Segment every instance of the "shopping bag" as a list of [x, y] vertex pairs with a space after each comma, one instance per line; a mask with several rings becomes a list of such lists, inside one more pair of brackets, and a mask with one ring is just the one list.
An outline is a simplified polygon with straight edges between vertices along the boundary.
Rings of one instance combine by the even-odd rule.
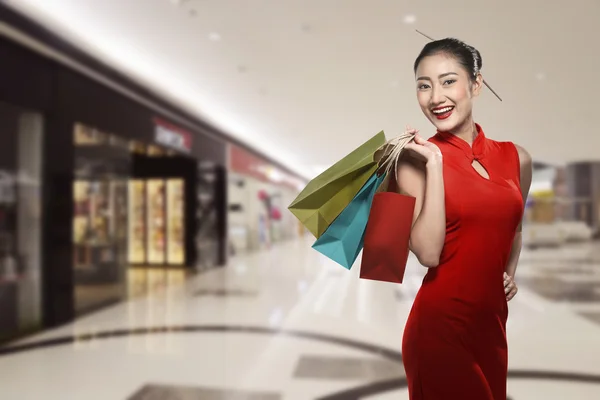
[[363, 251], [360, 270], [360, 278], [365, 279], [396, 283], [402, 283], [409, 253], [409, 241], [416, 198], [396, 193], [395, 179], [390, 178], [389, 191], [379, 192], [374, 195], [365, 232]]
[[323, 235], [319, 237], [312, 247], [321, 253], [339, 264], [345, 268], [350, 269], [356, 260], [363, 246], [363, 241], [372, 201], [376, 191], [386, 176], [379, 177], [375, 174], [373, 174], [350, 203], [330, 225]]
[[[390, 184], [395, 186], [397, 171], [401, 157], [404, 153], [406, 145], [414, 140], [414, 134], [405, 132], [404, 133], [392, 139], [378, 149], [375, 154], [375, 159], [378, 163], [378, 169], [377, 174], [386, 176], [377, 190], [377, 192], [382, 192], [389, 191]], [[390, 191], [396, 191], [394, 189]]]
[[315, 237], [319, 238], [352, 200], [367, 181], [374, 174], [378, 167], [374, 157], [375, 152], [386, 143], [385, 134], [381, 131], [307, 184], [307, 185], [291, 204], [288, 208]]

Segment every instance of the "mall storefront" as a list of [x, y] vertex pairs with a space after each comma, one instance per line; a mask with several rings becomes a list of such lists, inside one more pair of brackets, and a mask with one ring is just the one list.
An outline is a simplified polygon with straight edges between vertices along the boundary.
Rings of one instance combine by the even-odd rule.
[[307, 231], [294, 215], [289, 211], [288, 207], [306, 184], [306, 182], [276, 166], [258, 155], [231, 143], [228, 147], [228, 233], [228, 250], [230, 255], [237, 255], [268, 248], [278, 242], [298, 238], [304, 235]]
[[79, 314], [132, 296], [149, 268], [178, 270], [185, 269], [197, 271], [223, 264], [224, 260], [219, 252], [223, 215], [216, 201], [224, 194], [222, 159], [213, 159], [192, 151], [194, 141], [202, 138], [161, 119], [153, 118], [154, 142], [144, 138], [111, 133], [78, 122], [74, 124], [73, 230], [72, 234], [75, 312]]
[[226, 141], [208, 128], [164, 108], [148, 106], [100, 82], [14, 42], [3, 35], [0, 41], [0, 250], [0, 341], [70, 321], [77, 316], [127, 298], [127, 275], [132, 268], [161, 268], [197, 271], [222, 265], [226, 262]]

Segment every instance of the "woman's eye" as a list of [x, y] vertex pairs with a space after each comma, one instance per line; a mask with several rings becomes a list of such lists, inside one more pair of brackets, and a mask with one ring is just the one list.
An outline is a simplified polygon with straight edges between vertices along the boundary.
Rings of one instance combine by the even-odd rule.
[[456, 80], [450, 79], [448, 81], [447, 79], [444, 83], [444, 85], [449, 85], [455, 82], [456, 82]]
[[418, 86], [419, 91], [420, 90], [424, 90], [430, 87], [426, 84], [422, 84]]

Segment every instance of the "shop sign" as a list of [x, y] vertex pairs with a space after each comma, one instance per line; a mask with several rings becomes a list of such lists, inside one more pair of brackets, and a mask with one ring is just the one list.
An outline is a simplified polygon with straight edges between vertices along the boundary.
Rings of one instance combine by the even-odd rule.
[[247, 151], [236, 145], [230, 144], [228, 148], [229, 155], [228, 160], [228, 168], [230, 171], [254, 177], [260, 180], [278, 185], [290, 187], [294, 190], [300, 190], [307, 184], [295, 177], [282, 171], [265, 160]]
[[159, 144], [181, 152], [190, 153], [192, 149], [192, 134], [185, 130], [175, 126], [157, 118], [154, 119], [155, 127], [155, 142]]

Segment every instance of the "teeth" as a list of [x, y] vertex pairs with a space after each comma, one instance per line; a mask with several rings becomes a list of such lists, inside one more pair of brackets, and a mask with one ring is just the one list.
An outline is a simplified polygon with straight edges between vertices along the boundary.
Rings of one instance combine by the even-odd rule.
[[452, 107], [446, 107], [442, 109], [435, 110], [431, 111], [435, 114], [442, 114], [448, 112], [454, 108]]

